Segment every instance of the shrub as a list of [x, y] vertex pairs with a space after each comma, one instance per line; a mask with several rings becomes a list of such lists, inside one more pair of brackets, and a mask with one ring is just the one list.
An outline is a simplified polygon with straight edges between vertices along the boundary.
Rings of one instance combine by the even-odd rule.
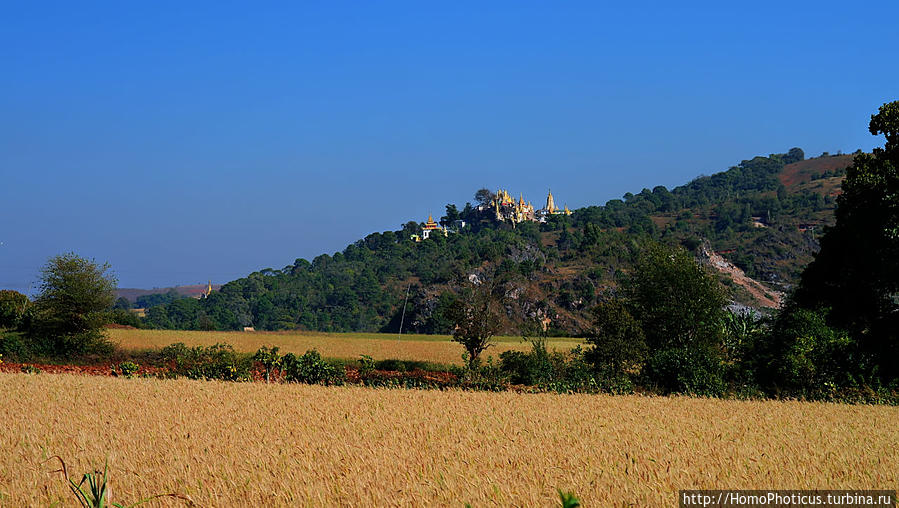
[[646, 366], [646, 377], [649, 383], [655, 386], [664, 393], [685, 393], [708, 396], [717, 396], [723, 394], [725, 389], [722, 364], [719, 357], [715, 352], [701, 348], [689, 347], [682, 347], [657, 351], [650, 358]]
[[185, 376], [191, 379], [216, 379], [230, 381], [242, 381], [249, 380], [249, 359], [236, 353], [231, 345], [222, 343], [206, 347], [198, 346], [191, 348], [179, 342], [163, 348], [161, 353], [164, 361], [169, 364], [172, 374]]
[[373, 362], [373, 369], [378, 370], [404, 372], [416, 370], [434, 370], [434, 366], [428, 362], [424, 361], [391, 359], [386, 359]]
[[500, 369], [509, 376], [509, 381], [514, 384], [533, 385], [551, 381], [555, 378], [554, 365], [546, 348], [544, 339], [532, 340], [532, 350], [528, 353], [517, 351], [507, 351], [500, 354]]
[[292, 353], [285, 354], [282, 359], [281, 366], [285, 381], [290, 382], [327, 385], [336, 384], [343, 384], [345, 377], [345, 372], [324, 360], [317, 350], [313, 349], [298, 357]]
[[359, 366], [359, 370], [360, 376], [364, 378], [372, 374], [375, 369], [375, 363], [372, 357], [368, 355], [360, 355]]
[[853, 385], [855, 377], [872, 377], [864, 358], [857, 353], [856, 345], [845, 331], [829, 327], [826, 322], [827, 310], [818, 312], [790, 305], [780, 313], [771, 331], [758, 348], [757, 354], [763, 359], [759, 372], [767, 385], [796, 394], [813, 395], [828, 387]]
[[509, 379], [513, 384], [523, 384], [557, 392], [595, 391], [598, 387], [594, 374], [590, 366], [585, 360], [584, 351], [579, 346], [566, 353], [556, 351], [551, 353], [546, 350], [544, 341], [535, 339], [532, 343], [532, 349], [529, 353], [512, 351], [505, 352], [500, 355], [500, 369]]
[[253, 360], [261, 364], [265, 371], [265, 379], [267, 383], [270, 382], [271, 375], [274, 369], [280, 366], [282, 359], [279, 353], [279, 349], [276, 345], [270, 349], [264, 346], [258, 350], [253, 357]]
[[8, 332], [4, 334], [0, 332], [0, 355], [4, 355], [8, 360], [12, 360], [20, 362], [32, 360], [34, 356], [28, 342], [23, 338], [22, 334], [13, 332]]
[[127, 378], [132, 378], [138, 371], [140, 367], [139, 365], [130, 361], [120, 363], [114, 370], [113, 369], [114, 374], [119, 374]]

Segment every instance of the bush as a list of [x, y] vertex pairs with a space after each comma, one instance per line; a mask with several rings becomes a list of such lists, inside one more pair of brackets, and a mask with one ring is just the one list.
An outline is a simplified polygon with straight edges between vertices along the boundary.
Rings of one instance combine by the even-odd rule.
[[136, 374], [140, 367], [139, 365], [130, 361], [120, 363], [117, 367], [113, 369], [113, 375], [121, 375], [127, 378], [132, 378]]
[[21, 362], [26, 361], [31, 361], [34, 356], [27, 340], [23, 338], [21, 333], [10, 332], [4, 333], [0, 332], [0, 355], [2, 355], [8, 360]]
[[796, 394], [807, 395], [821, 394], [822, 390], [831, 391], [838, 386], [850, 386], [856, 383], [853, 377], [874, 377], [867, 367], [865, 359], [858, 354], [856, 346], [846, 332], [827, 326], [827, 311], [818, 312], [790, 305], [780, 313], [769, 334], [758, 348], [757, 353], [762, 360], [760, 367], [762, 378], [768, 387]]
[[538, 340], [532, 342], [532, 350], [528, 353], [513, 351], [504, 352], [500, 356], [500, 371], [506, 375], [513, 384], [522, 384], [559, 392], [588, 391], [596, 391], [599, 387], [589, 364], [585, 361], [584, 352], [579, 346], [566, 353], [555, 351], [551, 353], [546, 350], [544, 341]]
[[425, 361], [408, 360], [390, 359], [386, 359], [384, 360], [374, 361], [372, 364], [374, 370], [394, 371], [401, 372], [407, 372], [417, 370], [422, 370], [429, 371], [434, 370], [434, 365]]
[[185, 376], [191, 379], [215, 379], [231, 381], [242, 381], [249, 380], [250, 360], [236, 353], [231, 345], [222, 343], [206, 347], [198, 346], [191, 348], [182, 343], [177, 343], [163, 348], [161, 354], [173, 374]]
[[647, 381], [665, 393], [684, 393], [708, 396], [718, 396], [724, 393], [725, 389], [722, 364], [718, 355], [711, 351], [699, 348], [683, 347], [657, 351], [652, 355], [647, 363], [645, 372]]
[[285, 354], [281, 360], [281, 366], [285, 381], [289, 382], [330, 385], [335, 384], [343, 384], [345, 377], [345, 372], [341, 369], [332, 365], [323, 359], [317, 350], [313, 349], [298, 357], [292, 353]]
[[282, 358], [279, 353], [279, 349], [276, 345], [270, 349], [264, 346], [258, 350], [253, 357], [253, 360], [261, 364], [265, 371], [265, 379], [267, 383], [270, 382], [272, 371], [281, 365]]
[[532, 345], [532, 350], [528, 353], [517, 351], [507, 351], [500, 354], [500, 369], [509, 376], [510, 382], [514, 384], [533, 385], [551, 381], [555, 378], [554, 366], [543, 340], [533, 340]]

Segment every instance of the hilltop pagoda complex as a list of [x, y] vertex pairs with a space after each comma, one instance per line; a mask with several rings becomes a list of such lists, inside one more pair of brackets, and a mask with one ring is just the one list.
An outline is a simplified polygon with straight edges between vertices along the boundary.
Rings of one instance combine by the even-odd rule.
[[572, 212], [568, 209], [567, 205], [562, 209], [557, 208], [554, 201], [554, 197], [550, 189], [547, 197], [545, 207], [536, 211], [530, 201], [526, 203], [521, 194], [517, 201], [512, 197], [508, 191], [501, 189], [495, 193], [492, 207], [497, 221], [508, 221], [514, 224], [527, 221], [546, 222], [546, 218], [552, 215], [571, 215]]

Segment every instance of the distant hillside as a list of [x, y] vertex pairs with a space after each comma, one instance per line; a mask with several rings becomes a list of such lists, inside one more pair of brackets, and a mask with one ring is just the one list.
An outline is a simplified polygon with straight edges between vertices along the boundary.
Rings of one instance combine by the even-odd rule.
[[[755, 307], [773, 307], [817, 251], [820, 228], [832, 223], [835, 200], [845, 167], [851, 163], [851, 156], [825, 156], [807, 160], [797, 147], [786, 153], [753, 158], [712, 176], [703, 176], [671, 190], [661, 186], [574, 211], [572, 215], [551, 215], [546, 223], [526, 222], [514, 225], [496, 220], [492, 208], [448, 204], [444, 223], [467, 222], [458, 234], [431, 234], [429, 239], [416, 243], [409, 238], [422, 233], [422, 224], [410, 221], [401, 230], [373, 233], [331, 256], [323, 254], [310, 261], [299, 259], [280, 270], [267, 269], [228, 283], [205, 300], [178, 300], [148, 309], [147, 323], [160, 328], [239, 329], [244, 326], [273, 330], [294, 328], [327, 331], [397, 331], [402, 320], [404, 332], [445, 333], [452, 328], [444, 313], [461, 280], [486, 272], [518, 274], [519, 283], [507, 312], [507, 331], [514, 334], [524, 316], [548, 322], [552, 333], [577, 334], [590, 323], [589, 309], [616, 287], [617, 276], [628, 271], [640, 241], [649, 239], [692, 249], [701, 260], [720, 272], [722, 281], [732, 289], [734, 303]], [[475, 198], [482, 201], [489, 191], [481, 190]]]
[[[116, 291], [116, 298], [125, 297], [129, 302], [134, 303], [139, 297], [154, 294], [164, 294], [173, 291], [182, 296], [186, 297], [197, 298], [207, 289], [207, 285], [202, 284], [197, 285], [175, 286], [173, 287], [146, 289], [130, 288], [118, 288]], [[213, 290], [218, 290], [223, 286], [220, 284], [212, 284]]]

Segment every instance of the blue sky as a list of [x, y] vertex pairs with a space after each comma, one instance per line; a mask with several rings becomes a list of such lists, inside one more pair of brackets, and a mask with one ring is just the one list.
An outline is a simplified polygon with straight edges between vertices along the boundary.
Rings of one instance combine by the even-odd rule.
[[504, 188], [539, 203], [551, 186], [558, 203], [580, 208], [661, 184], [672, 187], [752, 157], [802, 146], [807, 155], [878, 147], [882, 141], [867, 133], [867, 122], [882, 102], [899, 99], [898, 31], [899, 5], [895, 2], [758, 2], [690, 4], [631, 2], [625, 8], [596, 2], [77, 2], [0, 4], [0, 287], [31, 292], [40, 267], [50, 256], [69, 251], [111, 263], [123, 288], [230, 281], [256, 270], [336, 251], [373, 231], [394, 230], [408, 220], [440, 215], [446, 202], [465, 204], [479, 187]]

